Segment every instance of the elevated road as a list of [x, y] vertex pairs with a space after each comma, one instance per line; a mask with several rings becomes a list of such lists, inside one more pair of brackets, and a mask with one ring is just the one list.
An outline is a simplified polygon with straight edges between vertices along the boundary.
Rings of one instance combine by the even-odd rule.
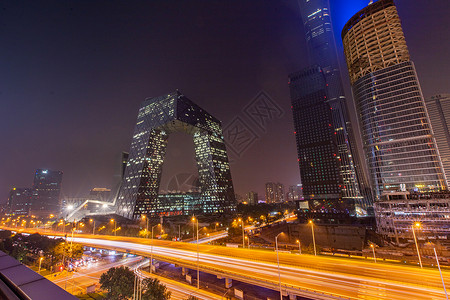
[[[279, 253], [280, 263], [280, 275], [283, 292], [315, 299], [402, 299], [407, 300], [418, 299], [446, 299], [438, 271], [433, 269], [422, 269], [412, 266], [404, 266], [386, 263], [376, 263], [354, 259], [349, 259], [307, 255], [298, 255], [286, 253]], [[200, 271], [278, 290], [278, 270], [276, 262], [276, 253], [271, 251], [240, 249], [206, 245], [199, 245]], [[73, 241], [100, 248], [119, 250], [149, 257], [153, 249], [154, 258], [173, 263], [193, 269], [197, 268], [197, 245], [187, 243], [153, 240], [153, 247], [148, 239], [106, 236], [76, 235]], [[449, 271], [444, 271], [445, 284], [450, 285], [450, 275]]]

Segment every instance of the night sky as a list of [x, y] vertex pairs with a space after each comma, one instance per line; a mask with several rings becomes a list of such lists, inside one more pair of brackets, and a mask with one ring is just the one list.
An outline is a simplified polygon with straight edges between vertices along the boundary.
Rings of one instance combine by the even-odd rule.
[[[250, 190], [258, 191], [262, 200], [265, 181], [278, 181], [286, 185], [299, 183], [299, 174], [287, 78], [288, 74], [308, 65], [303, 29], [296, 0], [157, 1], [17, 1], [0, 1], [0, 129], [1, 145], [0, 168], [0, 202], [5, 202], [12, 187], [28, 187], [32, 185], [35, 168], [46, 168], [63, 171], [63, 196], [84, 196], [93, 187], [113, 187], [117, 182], [121, 151], [128, 151], [140, 103], [146, 98], [160, 95], [178, 89], [193, 101], [221, 120], [224, 126], [232, 126], [238, 117], [256, 136], [247, 149], [232, 157], [231, 169], [236, 192], [243, 195]], [[397, 0], [397, 4], [412, 59], [416, 64], [425, 97], [440, 93], [449, 93], [450, 47], [450, 2], [446, 0]], [[173, 177], [180, 173], [196, 174], [193, 153], [193, 143], [187, 135], [175, 134], [169, 141], [162, 183], [163, 190]], [[261, 90], [268, 94], [281, 112], [260, 128], [249, 120], [244, 109]], [[342, 57], [341, 28], [350, 17], [369, 2], [356, 0], [330, 0], [339, 53]], [[342, 59], [342, 73], [347, 85], [347, 73]]]

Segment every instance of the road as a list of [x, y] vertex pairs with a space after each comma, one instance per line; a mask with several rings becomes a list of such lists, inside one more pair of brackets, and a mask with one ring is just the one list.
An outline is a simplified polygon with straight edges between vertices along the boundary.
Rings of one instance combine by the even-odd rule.
[[113, 262], [105, 261], [101, 261], [101, 260], [86, 267], [78, 268], [77, 272], [72, 272], [66, 276], [56, 276], [58, 277], [47, 276], [47, 278], [62, 288], [73, 294], [86, 293], [86, 288], [93, 284], [98, 283], [100, 276], [109, 269], [113, 267], [124, 266], [122, 265], [131, 267], [140, 261], [143, 257], [130, 257], [123, 259], [119, 259]]
[[[279, 252], [282, 289], [312, 298], [321, 299], [331, 299], [337, 297], [344, 299], [400, 299], [404, 300], [421, 299], [446, 299], [438, 271], [434, 269], [422, 269], [412, 266], [405, 266], [386, 263], [375, 263], [361, 260], [307, 255], [298, 255]], [[276, 289], [278, 285], [278, 275], [276, 261], [276, 253], [269, 251], [231, 248], [207, 245], [199, 245], [200, 255], [200, 269], [211, 274], [226, 274], [230, 277], [245, 282]], [[148, 257], [151, 251], [150, 241], [143, 239], [123, 237], [79, 235], [73, 241], [99, 247], [127, 251]], [[196, 251], [197, 245], [193, 244], [155, 240], [153, 248], [154, 257], [180, 265], [190, 266], [192, 270], [196, 268], [197, 255]], [[450, 272], [443, 271], [446, 284], [450, 287]]]

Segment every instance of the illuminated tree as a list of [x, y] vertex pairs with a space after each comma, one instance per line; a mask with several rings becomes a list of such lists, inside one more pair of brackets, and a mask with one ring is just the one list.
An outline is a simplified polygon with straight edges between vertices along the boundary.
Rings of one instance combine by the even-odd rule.
[[[115, 267], [111, 268], [106, 272], [102, 274], [99, 281], [101, 288], [108, 291], [108, 299], [126, 299], [132, 297], [134, 289], [134, 285], [135, 275], [132, 270], [124, 266], [119, 267]], [[155, 297], [151, 299], [156, 299]]]

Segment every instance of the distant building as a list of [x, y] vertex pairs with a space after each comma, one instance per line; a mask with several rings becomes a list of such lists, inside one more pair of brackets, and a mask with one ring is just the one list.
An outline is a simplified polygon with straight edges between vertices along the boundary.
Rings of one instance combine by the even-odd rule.
[[195, 215], [202, 214], [203, 212], [201, 197], [201, 193], [191, 192], [183, 192], [181, 193], [175, 193], [159, 194], [158, 196], [157, 205], [158, 209], [155, 213], [155, 215], [160, 216], [192, 215], [195, 214]]
[[400, 191], [414, 191], [429, 192], [446, 190], [447, 186], [434, 139], [415, 67], [411, 60], [398, 13], [393, 0], [379, 0], [361, 10], [348, 21], [342, 31], [342, 37], [349, 75], [360, 124], [362, 138], [372, 184], [375, 191], [377, 200], [381, 199], [384, 193]]
[[265, 191], [266, 203], [277, 203], [284, 202], [284, 188], [283, 184], [280, 183], [268, 182], [265, 187]]
[[7, 204], [7, 213], [14, 215], [28, 215], [31, 209], [33, 192], [32, 188], [13, 188], [10, 193]]
[[426, 101], [427, 108], [435, 138], [439, 152], [444, 170], [445, 176], [446, 176], [447, 186], [450, 186], [450, 117], [450, 94], [441, 94], [432, 97]]
[[420, 228], [417, 228], [420, 235], [420, 240], [424, 237], [431, 240], [447, 240], [450, 236], [450, 224], [449, 220], [450, 212], [450, 193], [446, 192], [431, 192], [427, 193], [407, 192], [394, 192], [384, 194], [381, 200], [376, 202], [374, 206], [378, 233], [394, 242], [399, 243], [413, 240], [412, 226], [414, 226], [415, 222], [420, 222]]
[[55, 171], [44, 169], [38, 169], [35, 173], [33, 188], [32, 204], [31, 211], [32, 214], [38, 216], [42, 216], [50, 214], [56, 214], [60, 212], [61, 207], [60, 196], [62, 179], [63, 173], [60, 171]]
[[258, 193], [253, 191], [249, 191], [251, 192], [247, 193], [246, 202], [250, 205], [254, 205], [258, 204]]
[[105, 188], [94, 188], [90, 190], [89, 194], [88, 199], [93, 200], [106, 201], [110, 201], [112, 196], [111, 193], [111, 189]]
[[236, 202], [226, 148], [222, 131], [221, 122], [178, 91], [176, 91], [159, 97], [149, 98], [142, 103], [139, 111], [123, 179], [116, 201], [116, 213], [131, 220], [138, 218], [143, 214], [151, 216], [156, 216], [161, 214], [165, 205], [159, 198], [162, 168], [169, 136], [172, 132], [184, 132], [192, 135], [194, 141], [201, 193], [201, 203], [200, 208], [202, 214], [214, 214], [233, 213], [236, 208]]
[[297, 184], [299, 185], [293, 185], [289, 186], [288, 191], [286, 194], [286, 197], [287, 201], [297, 201], [302, 200], [302, 184]]

